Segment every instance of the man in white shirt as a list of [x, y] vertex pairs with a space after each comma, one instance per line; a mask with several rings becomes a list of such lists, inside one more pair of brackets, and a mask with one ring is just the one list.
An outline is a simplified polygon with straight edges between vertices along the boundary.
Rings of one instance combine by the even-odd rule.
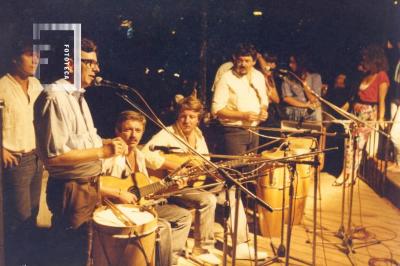
[[265, 79], [262, 73], [254, 68], [257, 58], [257, 52], [252, 45], [244, 44], [240, 44], [233, 55], [234, 61], [234, 65], [232, 69], [224, 73], [221, 78], [216, 84], [212, 102], [211, 113], [218, 118], [224, 127], [224, 141], [225, 153], [233, 155], [242, 154], [249, 150], [258, 146], [259, 140], [258, 136], [248, 131], [246, 127], [253, 126], [257, 126], [261, 121], [265, 121], [268, 116], [267, 112], [268, 104], [267, 89], [265, 83]]
[[[257, 52], [253, 45], [249, 44], [239, 44], [233, 55], [233, 67], [222, 75], [220, 79], [216, 82], [211, 109], [212, 114], [217, 117], [223, 126], [224, 142], [224, 153], [231, 155], [238, 155], [246, 153], [246, 151], [256, 148], [259, 144], [259, 136], [247, 130], [248, 127], [257, 126], [261, 121], [265, 121], [268, 116], [267, 110], [268, 104], [267, 90], [264, 75], [259, 71], [254, 68], [257, 61]], [[239, 203], [237, 240], [238, 244], [236, 254], [237, 258], [254, 258], [254, 248], [245, 245], [248, 240], [248, 228], [246, 216], [241, 201]], [[264, 259], [268, 255], [264, 252], [258, 252], [258, 259]], [[230, 200], [236, 199], [234, 189], [230, 189]], [[235, 204], [231, 204], [231, 218], [234, 218], [234, 208]]]
[[[190, 153], [188, 147], [176, 139], [180, 139], [199, 153], [205, 155], [209, 153], [205, 139], [199, 127], [198, 127], [203, 111], [203, 105], [193, 93], [191, 96], [182, 99], [178, 102], [177, 117], [175, 124], [166, 128], [173, 136], [164, 129], [152, 137], [142, 150], [146, 155], [146, 161], [149, 168], [154, 169], [164, 169], [175, 170], [180, 164], [162, 156], [157, 152], [149, 150], [151, 146], [177, 147], [176, 152], [186, 154], [188, 158], [202, 162], [195, 156], [189, 156]], [[223, 191], [218, 198], [208, 191], [202, 190], [196, 190], [173, 198], [179, 205], [196, 208], [198, 223], [194, 233], [195, 243], [193, 250], [193, 254], [199, 259], [210, 264], [217, 264], [221, 261], [210, 252], [211, 248], [214, 244], [214, 234], [213, 230], [215, 217], [216, 203], [223, 204], [225, 199]], [[250, 259], [254, 258], [254, 250], [247, 245], [247, 230], [242, 230], [247, 224], [243, 206], [240, 200], [238, 219], [240, 229], [238, 232], [237, 258], [244, 259]], [[234, 191], [230, 191], [231, 206], [235, 205]], [[259, 258], [266, 258], [265, 252], [259, 252]], [[231, 208], [231, 217], [235, 217], [235, 208]], [[234, 223], [233, 219], [230, 219], [230, 224]]]
[[33, 52], [33, 46], [31, 41], [19, 41], [13, 48], [10, 71], [0, 79], [0, 97], [5, 103], [3, 118], [3, 145], [2, 150], [4, 170], [4, 204], [5, 238], [6, 259], [7, 265], [27, 263], [29, 258], [27, 253], [30, 248], [28, 241], [36, 223], [39, 206], [43, 166], [36, 153], [35, 132], [33, 122], [33, 106], [42, 89], [40, 82], [34, 76], [39, 62], [38, 55]]
[[[148, 180], [136, 180], [137, 183], [150, 184], [154, 182], [149, 178], [146, 167], [145, 156], [137, 147], [143, 135], [145, 128], [146, 120], [144, 116], [134, 111], [124, 111], [118, 116], [115, 128], [116, 135], [123, 139], [128, 146], [128, 154], [104, 160], [103, 167], [103, 174], [123, 178], [132, 178], [131, 174], [142, 173], [135, 178], [143, 178]], [[158, 262], [157, 266], [168, 266], [177, 264], [178, 255], [185, 245], [189, 232], [192, 220], [191, 213], [187, 210], [171, 203], [161, 205], [156, 205], [155, 209], [158, 215], [158, 223], [160, 234], [159, 256], [156, 258]]]

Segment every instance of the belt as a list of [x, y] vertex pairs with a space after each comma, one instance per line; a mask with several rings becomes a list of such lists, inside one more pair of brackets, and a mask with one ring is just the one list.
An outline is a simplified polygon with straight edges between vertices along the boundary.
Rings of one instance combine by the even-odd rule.
[[22, 153], [22, 156], [29, 156], [35, 154], [36, 154], [36, 150], [34, 149], [28, 152]]
[[100, 175], [95, 175], [97, 176], [94, 176], [86, 178], [66, 179], [60, 179], [54, 178], [53, 177], [52, 182], [63, 182], [65, 183], [70, 182], [74, 182], [78, 184], [84, 184], [97, 185], [97, 184], [99, 180]]
[[96, 185], [98, 183], [99, 179], [99, 175], [90, 177], [86, 178], [82, 178], [70, 180], [73, 181], [79, 184], [85, 184], [89, 183], [91, 185]]
[[34, 149], [28, 152], [17, 152], [11, 151], [9, 152], [16, 156], [24, 157], [25, 156], [29, 156], [35, 154], [36, 154], [36, 149]]

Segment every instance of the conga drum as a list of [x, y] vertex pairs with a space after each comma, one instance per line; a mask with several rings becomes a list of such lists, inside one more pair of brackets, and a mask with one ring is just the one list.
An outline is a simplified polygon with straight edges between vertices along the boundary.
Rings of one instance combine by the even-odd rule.
[[92, 254], [94, 266], [128, 266], [132, 265], [139, 266], [155, 265], [155, 243], [157, 224], [157, 214], [153, 211], [141, 211], [136, 206], [125, 204], [116, 204], [115, 206], [128, 217], [135, 224], [131, 226], [126, 226], [109, 208], [101, 207], [94, 212], [93, 223], [93, 247]]
[[[288, 169], [283, 163], [275, 162], [265, 166], [260, 171], [262, 175], [257, 182], [257, 195], [272, 207], [274, 211], [272, 213], [258, 205], [259, 221], [259, 226], [262, 236], [275, 237], [280, 235], [282, 224], [282, 211], [285, 211], [285, 218], [287, 215], [289, 199], [288, 174]], [[265, 151], [260, 154], [267, 159], [278, 159], [284, 157], [285, 152], [280, 150], [274, 150], [270, 151]], [[285, 206], [282, 208], [283, 197], [285, 197]]]
[[[313, 166], [309, 164], [305, 164], [297, 163], [296, 166], [296, 170], [294, 182], [294, 195], [292, 211], [292, 224], [296, 225], [301, 223], [306, 203], [310, 181], [313, 176], [314, 170]], [[315, 138], [299, 137], [289, 137], [288, 139], [290, 151], [291, 151], [293, 155], [300, 155], [305, 154], [310, 152], [317, 147], [317, 142]], [[313, 156], [308, 156], [297, 160], [302, 161], [313, 161]], [[288, 223], [287, 219], [285, 222]]]

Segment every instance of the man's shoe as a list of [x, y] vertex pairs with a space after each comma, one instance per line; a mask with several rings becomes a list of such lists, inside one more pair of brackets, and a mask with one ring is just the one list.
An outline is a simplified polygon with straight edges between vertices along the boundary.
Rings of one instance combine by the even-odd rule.
[[202, 264], [216, 265], [220, 265], [222, 263], [220, 259], [215, 255], [212, 253], [207, 249], [198, 247], [194, 247], [192, 251], [192, 253], [193, 259], [197, 261]]
[[220, 259], [215, 255], [212, 253], [205, 253], [203, 254], [202, 254], [195, 256], [195, 260], [197, 260], [202, 263], [204, 264], [213, 265], [220, 265], [222, 263]]
[[[241, 260], [254, 260], [255, 258], [255, 249], [248, 244], [246, 243], [242, 243], [236, 246], [236, 259]], [[257, 259], [259, 260], [263, 260], [267, 258], [268, 256], [267, 252], [262, 251], [258, 250], [257, 253]]]

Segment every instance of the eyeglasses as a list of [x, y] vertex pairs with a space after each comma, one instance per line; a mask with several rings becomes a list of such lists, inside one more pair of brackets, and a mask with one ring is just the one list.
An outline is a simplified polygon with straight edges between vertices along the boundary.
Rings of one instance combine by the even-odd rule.
[[98, 62], [94, 60], [90, 59], [81, 59], [81, 62], [85, 64], [87, 66], [91, 68], [94, 68], [95, 66], [99, 68], [100, 66]]

